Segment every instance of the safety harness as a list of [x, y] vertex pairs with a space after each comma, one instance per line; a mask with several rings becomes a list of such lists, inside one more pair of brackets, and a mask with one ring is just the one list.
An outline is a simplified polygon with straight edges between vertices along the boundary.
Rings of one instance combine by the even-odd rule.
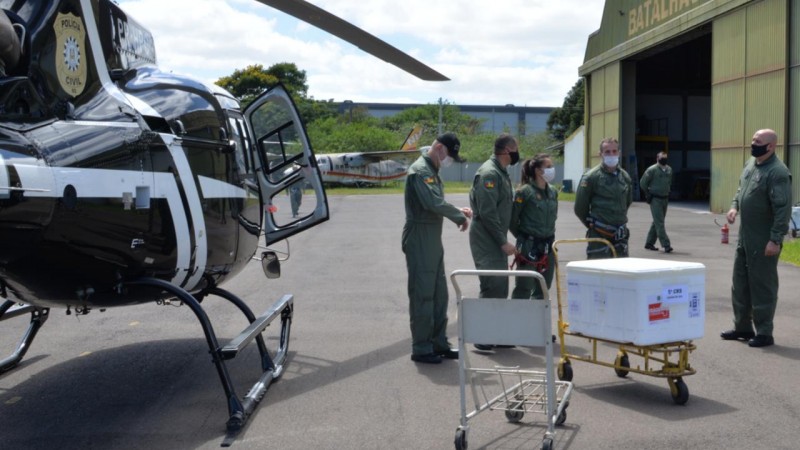
[[543, 274], [547, 271], [549, 262], [549, 251], [555, 236], [544, 238], [539, 238], [529, 235], [523, 235], [521, 239], [532, 241], [532, 246], [530, 251], [526, 256], [518, 249], [510, 266], [510, 270], [514, 269], [515, 265], [520, 266], [524, 265], [533, 266], [536, 271]]

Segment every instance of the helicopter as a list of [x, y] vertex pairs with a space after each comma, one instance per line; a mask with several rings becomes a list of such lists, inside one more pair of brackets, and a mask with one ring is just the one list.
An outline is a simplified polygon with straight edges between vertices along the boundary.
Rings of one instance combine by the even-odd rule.
[[[270, 246], [289, 238], [330, 218], [322, 177], [304, 127], [289, 93], [279, 83], [243, 109], [237, 99], [220, 87], [158, 69], [153, 35], [112, 0], [0, 0], [0, 302], [0, 321], [28, 317], [30, 321], [14, 352], [0, 361], [0, 374], [18, 366], [54, 307], [79, 316], [97, 310], [147, 303], [188, 305], [200, 323], [229, 407], [224, 446], [230, 445], [264, 395], [270, 383], [280, 377], [286, 361], [294, 303], [293, 294], [284, 294], [257, 317], [244, 300], [220, 286], [258, 259], [267, 278], [280, 277], [281, 252]], [[264, 4], [309, 22], [420, 78], [439, 81], [447, 78], [385, 42], [322, 9], [301, 0], [259, 0]], [[227, 344], [221, 345], [201, 301], [211, 295], [233, 303], [250, 324]], [[258, 346], [262, 375], [243, 398], [236, 393], [226, 364], [253, 341]], [[301, 185], [314, 193], [299, 214], [288, 215], [288, 190]], [[277, 350], [268, 352], [262, 334], [273, 321], [281, 321]]]

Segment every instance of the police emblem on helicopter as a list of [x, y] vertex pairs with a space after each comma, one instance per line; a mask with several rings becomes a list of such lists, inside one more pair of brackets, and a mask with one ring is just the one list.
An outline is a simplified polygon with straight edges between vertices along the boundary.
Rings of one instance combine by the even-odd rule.
[[69, 13], [58, 15], [54, 23], [54, 30], [56, 35], [57, 47], [60, 51], [55, 52], [55, 63], [58, 81], [62, 89], [68, 94], [74, 97], [79, 95], [84, 91], [87, 72], [85, 58], [82, 54], [85, 48], [85, 28], [81, 18]]

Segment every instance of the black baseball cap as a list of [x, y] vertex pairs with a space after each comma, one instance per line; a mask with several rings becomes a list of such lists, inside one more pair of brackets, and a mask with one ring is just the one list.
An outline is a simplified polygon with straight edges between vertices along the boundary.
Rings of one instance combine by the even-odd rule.
[[460, 148], [460, 142], [455, 133], [450, 132], [439, 135], [436, 140], [445, 146], [448, 150], [448, 154], [454, 161], [459, 162], [463, 162], [464, 160], [458, 156]]

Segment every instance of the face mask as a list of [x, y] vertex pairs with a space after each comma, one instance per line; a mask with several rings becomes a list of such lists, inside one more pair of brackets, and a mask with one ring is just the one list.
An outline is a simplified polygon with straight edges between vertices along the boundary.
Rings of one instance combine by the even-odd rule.
[[549, 168], [544, 168], [543, 171], [543, 179], [548, 183], [552, 181], [555, 177], [555, 170], [554, 166]]
[[662, 165], [667, 165], [668, 159], [666, 158], [662, 158], [658, 160], [658, 163]]
[[610, 168], [613, 168], [617, 166], [619, 161], [619, 157], [617, 156], [603, 156], [603, 164]]
[[767, 144], [759, 146], [755, 144], [751, 144], [751, 154], [752, 156], [757, 158], [762, 156], [766, 154], [768, 145]]
[[450, 167], [454, 161], [453, 158], [448, 155], [449, 156], [445, 156], [445, 158], [441, 160], [441, 167], [444, 168]]
[[512, 166], [518, 163], [519, 161], [519, 153], [517, 152], [510, 152], [509, 155], [511, 159], [510, 165], [512, 165]]

